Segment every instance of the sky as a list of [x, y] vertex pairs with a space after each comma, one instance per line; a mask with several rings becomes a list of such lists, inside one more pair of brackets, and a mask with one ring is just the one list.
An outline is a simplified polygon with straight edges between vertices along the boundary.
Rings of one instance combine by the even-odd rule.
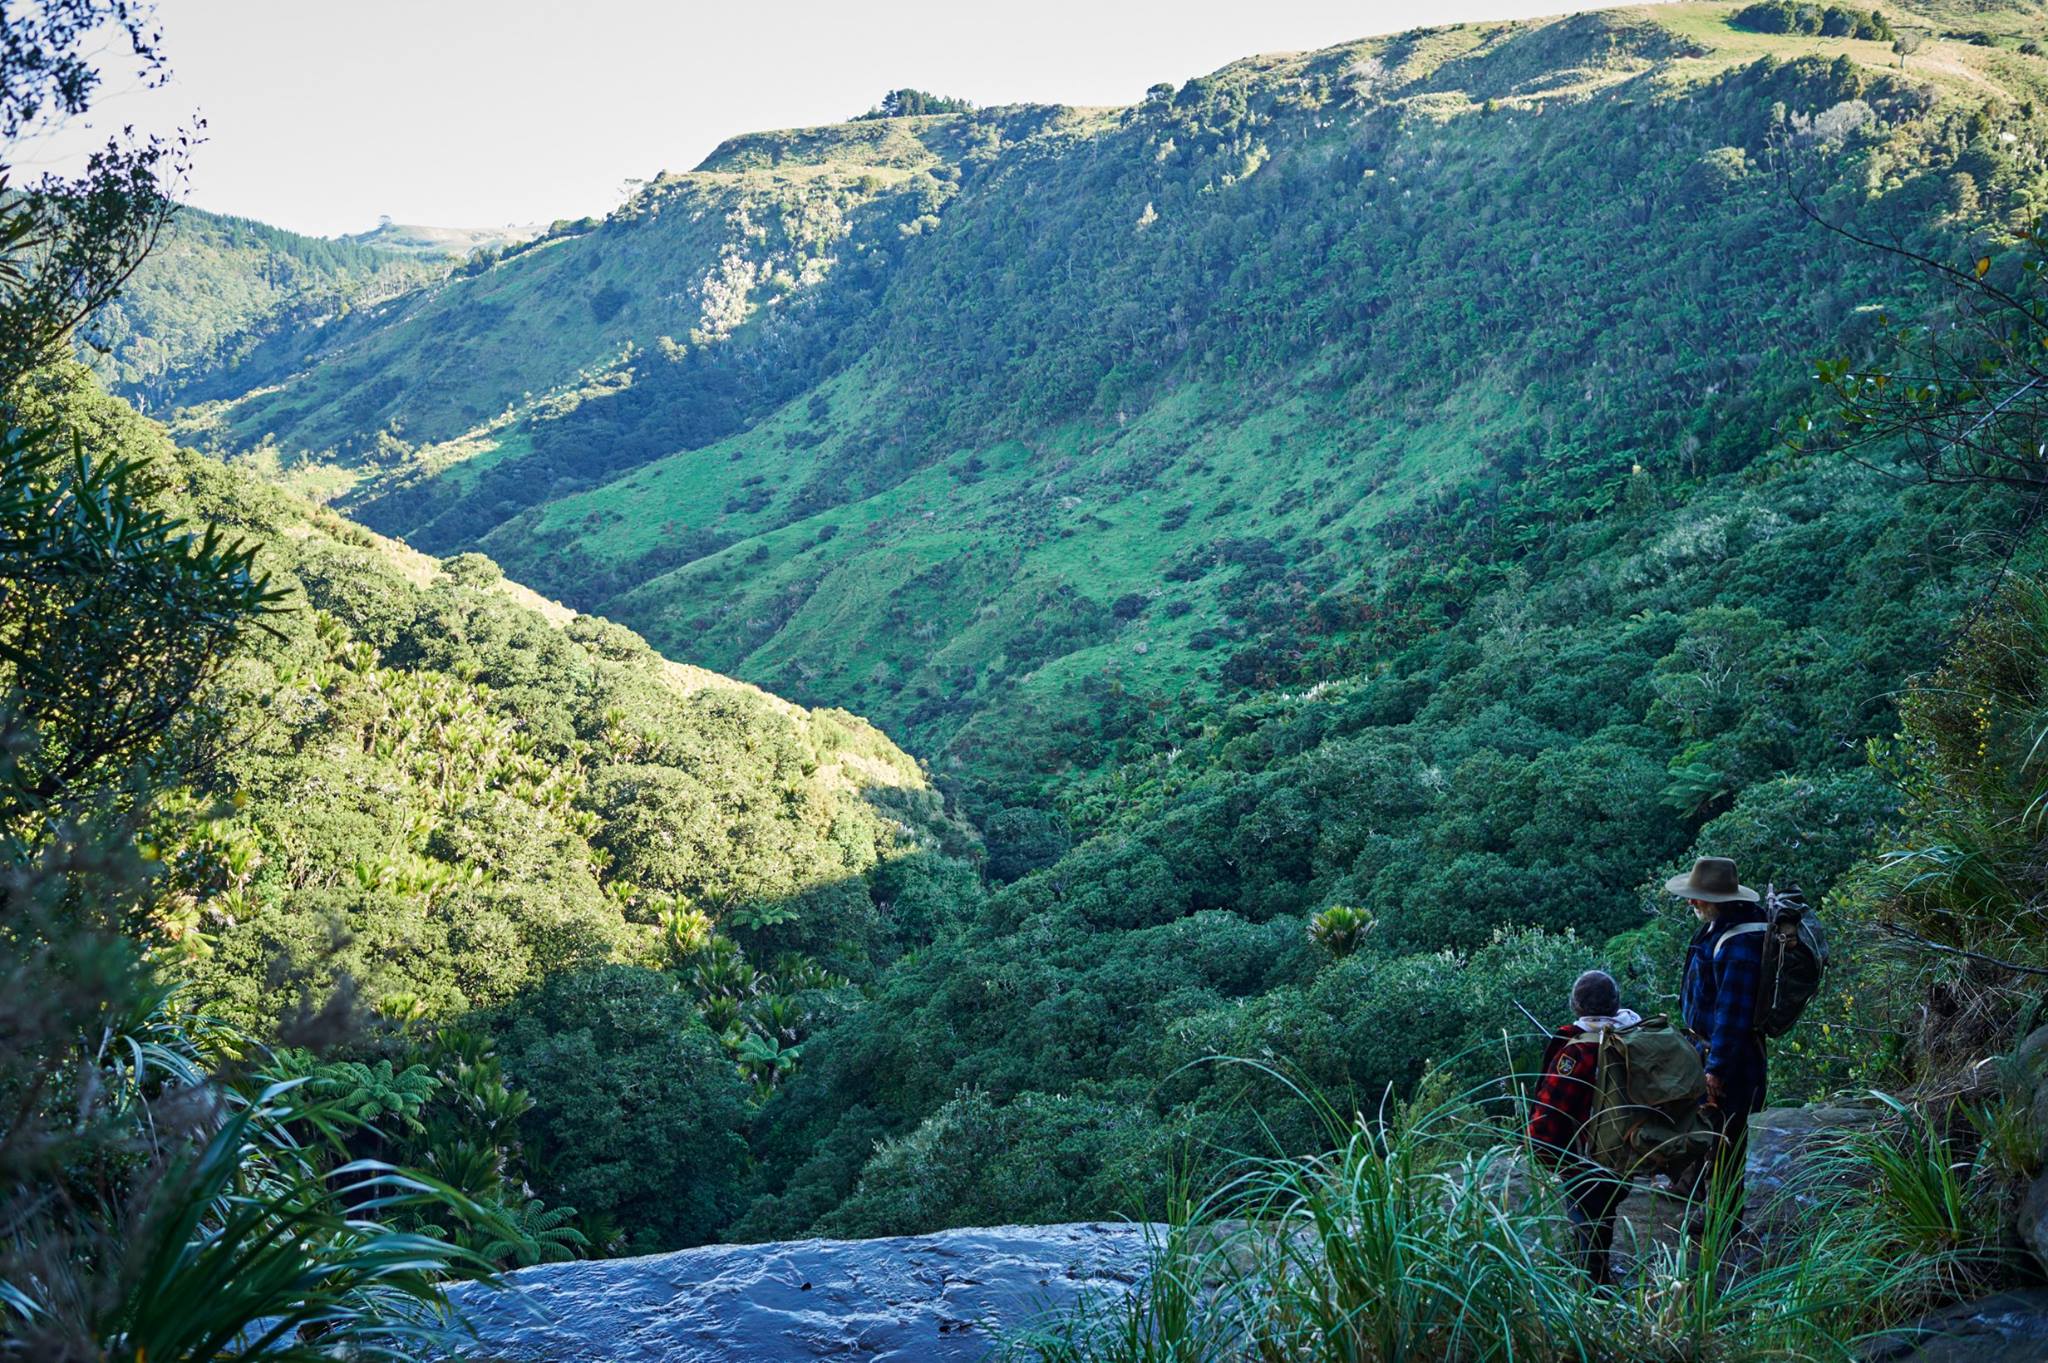
[[23, 170], [68, 169], [112, 128], [170, 131], [200, 115], [207, 124], [185, 199], [193, 204], [323, 236], [369, 229], [383, 215], [408, 224], [494, 228], [606, 212], [623, 197], [626, 180], [693, 167], [723, 138], [741, 132], [839, 121], [873, 106], [885, 90], [904, 85], [989, 103], [1130, 104], [1156, 81], [1180, 82], [1254, 53], [1308, 49], [1426, 24], [1522, 17], [1588, 7], [1597, 0], [1231, 0], [1045, 0], [993, 5], [966, 0], [789, 0], [771, 4], [635, 0], [158, 0], [170, 82], [148, 91], [127, 70], [111, 68], [92, 114], [11, 152]]

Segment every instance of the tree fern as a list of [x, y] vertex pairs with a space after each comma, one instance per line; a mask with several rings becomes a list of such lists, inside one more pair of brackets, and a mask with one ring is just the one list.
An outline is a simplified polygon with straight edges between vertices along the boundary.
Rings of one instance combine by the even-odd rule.
[[540, 1263], [572, 1260], [589, 1247], [589, 1240], [575, 1225], [576, 1209], [568, 1206], [549, 1209], [542, 1198], [528, 1199], [517, 1211], [508, 1211], [501, 1233], [481, 1247], [481, 1256], [495, 1263], [524, 1267]]

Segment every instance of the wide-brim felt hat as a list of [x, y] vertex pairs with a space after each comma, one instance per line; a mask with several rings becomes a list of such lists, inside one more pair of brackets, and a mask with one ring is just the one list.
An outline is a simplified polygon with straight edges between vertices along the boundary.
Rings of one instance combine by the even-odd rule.
[[1754, 888], [1738, 883], [1735, 862], [1729, 858], [1704, 857], [1697, 860], [1689, 872], [1666, 881], [1666, 888], [1672, 894], [1681, 898], [1717, 903], [1737, 901], [1758, 902], [1761, 896]]

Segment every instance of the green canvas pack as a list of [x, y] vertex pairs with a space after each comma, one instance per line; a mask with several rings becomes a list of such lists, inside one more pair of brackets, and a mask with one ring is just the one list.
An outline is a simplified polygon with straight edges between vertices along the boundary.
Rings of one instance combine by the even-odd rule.
[[1706, 1091], [1704, 1070], [1694, 1045], [1661, 1014], [1627, 1027], [1607, 1029], [1598, 1034], [1595, 1106], [1582, 1138], [1584, 1155], [1622, 1177], [1639, 1177], [1688, 1170], [1710, 1153], [1719, 1137], [1699, 1112]]

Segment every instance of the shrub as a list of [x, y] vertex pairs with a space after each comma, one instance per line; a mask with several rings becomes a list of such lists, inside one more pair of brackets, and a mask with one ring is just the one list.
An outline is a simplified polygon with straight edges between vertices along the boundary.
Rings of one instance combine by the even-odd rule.
[[1052, 864], [1069, 850], [1072, 840], [1065, 822], [1049, 811], [1026, 807], [1004, 809], [991, 816], [984, 827], [984, 840], [987, 850], [987, 874], [998, 883], [1009, 883]]
[[1018, 1208], [1032, 1208], [1032, 1216], [1051, 1221], [1081, 1219], [1108, 1205], [1141, 1215], [1155, 1214], [1161, 1203], [1171, 1141], [1169, 1128], [1142, 1106], [1124, 1098], [1027, 1093], [999, 1106], [985, 1091], [961, 1092], [905, 1137], [882, 1143], [864, 1166], [855, 1193], [818, 1225], [819, 1232], [842, 1237], [921, 1233], [962, 1226], [1002, 1224], [1016, 1220]]
[[589, 296], [588, 304], [593, 320], [601, 324], [611, 321], [632, 298], [632, 292], [615, 284], [608, 284]]
[[1763, 33], [1816, 35], [1890, 42], [1895, 32], [1881, 11], [1860, 12], [1832, 4], [1824, 6], [1792, 0], [1761, 0], [1736, 12], [1729, 21], [1732, 26]]

